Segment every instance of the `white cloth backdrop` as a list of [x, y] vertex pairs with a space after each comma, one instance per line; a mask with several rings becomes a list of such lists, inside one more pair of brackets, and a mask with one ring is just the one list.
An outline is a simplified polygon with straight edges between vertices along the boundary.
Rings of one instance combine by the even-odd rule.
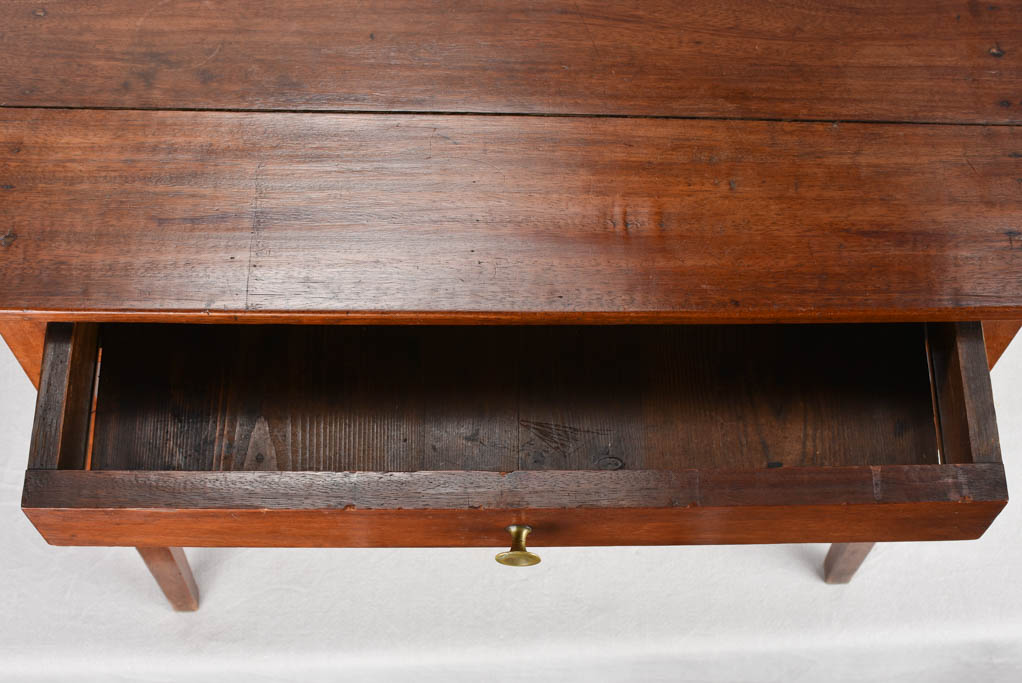
[[827, 586], [819, 577], [824, 545], [581, 549], [542, 549], [543, 564], [529, 569], [504, 568], [493, 562], [493, 550], [340, 550], [188, 549], [201, 594], [201, 610], [190, 614], [172, 613], [133, 548], [55, 548], [45, 544], [18, 509], [36, 394], [5, 346], [0, 350], [0, 681], [148, 682], [381, 681], [774, 681], [778, 682], [877, 681], [1017, 683], [1022, 680], [1022, 380], [1022, 343], [1016, 340], [992, 375], [1003, 453], [1013, 501], [978, 542], [879, 544], [850, 586]]

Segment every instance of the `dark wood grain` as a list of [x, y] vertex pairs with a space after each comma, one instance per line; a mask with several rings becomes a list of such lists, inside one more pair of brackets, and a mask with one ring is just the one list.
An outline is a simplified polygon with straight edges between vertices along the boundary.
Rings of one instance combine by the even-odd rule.
[[980, 462], [1001, 462], [1001, 457], [991, 384], [981, 322], [937, 324], [928, 326], [928, 342], [933, 366], [933, 381], [941, 439], [942, 461], [951, 463]]
[[597, 0], [484, 0], [477, 2], [314, 0], [227, 0], [211, 4], [197, 0], [175, 0], [141, 3], [130, 0], [82, 3], [9, 0], [0, 6], [6, 64], [0, 87], [0, 104], [21, 106], [446, 111], [970, 122], [1022, 122], [1022, 44], [1022, 4], [1014, 0], [988, 2], [890, 0], [779, 4], [768, 0], [608, 3]]
[[441, 510], [707, 507], [904, 504], [934, 502], [967, 503], [1006, 501], [1007, 492], [1001, 463], [961, 465], [903, 465], [785, 468], [752, 471], [734, 470], [539, 471], [493, 472], [471, 471], [368, 472], [185, 472], [31, 470], [26, 474], [22, 505], [26, 508], [54, 508], [276, 510]]
[[835, 543], [830, 548], [824, 562], [824, 578], [827, 583], [834, 584], [848, 584], [854, 575], [873, 548], [874, 543]]
[[434, 470], [758, 468], [787, 466], [936, 463], [937, 447], [922, 325], [505, 327], [351, 326], [177, 326], [104, 324], [102, 359], [92, 469], [413, 471]]
[[11, 351], [34, 386], [38, 389], [39, 385], [46, 327], [46, 322], [35, 320], [27, 320], [16, 318], [0, 318], [0, 335]]
[[1022, 320], [998, 320], [996, 321], [986, 321], [982, 322], [989, 368], [992, 369], [1022, 327]]
[[[653, 382], [657, 373], [672, 370], [653, 361], [648, 371], [643, 366], [646, 356], [655, 354], [673, 340], [661, 330], [625, 328], [606, 330], [589, 327], [528, 328], [518, 334], [518, 345], [509, 345], [508, 352], [517, 355], [520, 366], [519, 381], [512, 393], [518, 418], [513, 433], [518, 459], [515, 469], [551, 469], [555, 470], [644, 468], [651, 454], [645, 440], [656, 440], [663, 426], [645, 418], [644, 399], [654, 400], [659, 391]], [[693, 431], [687, 444], [674, 444], [675, 466], [689, 453], [699, 463], [712, 451], [703, 439], [709, 437], [709, 430]], [[672, 350], [678, 355], [687, 353], [685, 342], [692, 343], [703, 329]], [[728, 331], [711, 330], [713, 338], [728, 337]], [[690, 387], [694, 395], [702, 396], [707, 387]], [[685, 405], [674, 414], [675, 419], [684, 420]], [[715, 365], [711, 356], [701, 360]]]
[[288, 322], [657, 322], [1000, 319], [1022, 317], [1022, 192], [1022, 130], [1014, 127], [877, 125], [519, 117], [0, 110], [0, 215], [8, 235], [0, 249], [0, 310], [54, 319]]
[[199, 606], [199, 594], [197, 586], [183, 550], [178, 547], [137, 547], [138, 551], [157, 583], [175, 611], [196, 611]]
[[81, 469], [85, 466], [90, 426], [90, 418], [98, 351], [98, 325], [83, 323], [55, 323], [47, 326], [43, 360], [29, 455], [29, 469]]
[[[1003, 467], [997, 463], [968, 465], [820, 468], [814, 472], [780, 469], [763, 473], [769, 486], [742, 498], [748, 473], [737, 473], [736, 481], [721, 472], [713, 484], [702, 483], [700, 473], [642, 472], [567, 472], [265, 473], [98, 472], [34, 471], [27, 473], [23, 508], [42, 535], [56, 545], [152, 545], [314, 547], [413, 547], [498, 546], [506, 543], [506, 525], [523, 522], [535, 528], [529, 543], [537, 546], [896, 541], [966, 539], [980, 536], [1006, 503]], [[819, 478], [820, 498], [809, 505], [787, 501], [787, 495], [804, 491], [807, 476]]]

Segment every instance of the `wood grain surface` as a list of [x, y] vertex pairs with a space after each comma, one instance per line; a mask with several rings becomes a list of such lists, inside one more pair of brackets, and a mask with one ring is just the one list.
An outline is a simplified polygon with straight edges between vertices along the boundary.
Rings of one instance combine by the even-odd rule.
[[47, 326], [44, 354], [28, 461], [28, 468], [63, 469], [83, 469], [88, 461], [87, 447], [89, 442], [90, 416], [98, 354], [98, 325], [87, 323], [56, 323]]
[[974, 122], [1022, 122], [1022, 3], [1014, 0], [987, 2], [952, 0], [846, 0], [842, 2], [778, 3], [767, 0], [646, 0], [634, 3], [609, 3], [598, 0], [444, 0], [290, 0], [155, 1], [111, 0], [100, 3], [8, 0], [0, 5], [5, 78], [0, 79], [0, 105], [19, 106], [349, 110], [596, 114], [796, 119]]
[[813, 505], [790, 507], [695, 508], [576, 510], [387, 510], [383, 511], [303, 510], [50, 509], [26, 508], [25, 513], [45, 540], [54, 545], [134, 546], [139, 543], [211, 547], [507, 547], [506, 525], [517, 523], [533, 526], [528, 546], [600, 546], [864, 542], [964, 540], [979, 538], [1004, 507], [1004, 501], [965, 504], [944, 502], [879, 505]]
[[[465, 326], [200, 326], [104, 324], [92, 468], [114, 470], [248, 470], [287, 471], [544, 470], [731, 468], [937, 463], [937, 448], [923, 325], [571, 326]], [[946, 374], [962, 371], [957, 362]]]
[[989, 369], [992, 369], [1022, 327], [1022, 320], [997, 320], [983, 322], [983, 333], [986, 345]]
[[19, 363], [33, 385], [38, 389], [40, 377], [44, 345], [46, 322], [38, 320], [27, 320], [16, 318], [6, 318], [0, 317], [0, 335]]
[[51, 319], [289, 322], [584, 322], [1018, 319], [1022, 314], [1022, 132], [1013, 127], [790, 123], [601, 118], [0, 110], [0, 219], [0, 310]]
[[[363, 323], [697, 323], [1018, 320], [1022, 310], [1022, 2], [854, 0], [839, 3], [529, 1], [327, 0], [36, 2], [0, 2], [0, 316], [18, 320], [16, 347], [30, 347], [40, 321]], [[535, 545], [893, 541], [976, 538], [1007, 501], [979, 326], [940, 327], [923, 342], [922, 326], [667, 328], [414, 328], [110, 327], [101, 331], [104, 352], [92, 454], [87, 453], [92, 377], [97, 361], [95, 325], [50, 326], [23, 507], [50, 543], [142, 546], [173, 577], [178, 546], [492, 546], [505, 544], [507, 523], [529, 523]], [[934, 405], [945, 464], [935, 465]]]
[[318, 547], [417, 547], [498, 546], [507, 543], [506, 525], [523, 522], [533, 527], [529, 546], [898, 541], [967, 539], [980, 536], [1006, 503], [1004, 473], [1001, 464], [803, 468], [717, 474], [705, 480], [702, 472], [546, 472], [288, 473], [100, 472], [28, 471], [22, 508], [48, 542], [59, 545], [140, 545]]
[[175, 611], [196, 611], [199, 606], [199, 591], [183, 550], [177, 547], [138, 547], [137, 550], [159, 586]]
[[1001, 462], [1001, 452], [994, 408], [993, 396], [981, 322], [928, 325], [928, 346], [931, 352], [933, 384], [941, 440], [942, 462], [956, 463], [975, 462]]
[[272, 510], [430, 510], [660, 508], [827, 505], [864, 505], [939, 502], [961, 503], [1006, 501], [1003, 465], [997, 462], [955, 465], [902, 465], [783, 468], [744, 471], [740, 470], [530, 471], [502, 472], [460, 471], [378, 472], [198, 472], [28, 470], [22, 500], [25, 508], [56, 508]]

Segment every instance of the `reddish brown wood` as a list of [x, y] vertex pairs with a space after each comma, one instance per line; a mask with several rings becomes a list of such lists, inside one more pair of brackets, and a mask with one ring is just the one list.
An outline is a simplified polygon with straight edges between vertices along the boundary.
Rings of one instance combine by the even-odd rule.
[[98, 351], [98, 325], [83, 323], [51, 323], [47, 327], [42, 368], [29, 456], [29, 469], [82, 469], [88, 457], [86, 451], [90, 428], [90, 416]]
[[793, 509], [784, 507], [694, 508], [445, 510], [420, 511], [408, 510], [255, 510], [25, 509], [26, 514], [48, 542], [54, 545], [96, 545], [177, 544], [207, 547], [492, 547], [507, 545], [506, 525], [519, 522], [534, 527], [529, 546], [587, 546], [790, 543], [839, 541], [844, 542], [961, 540], [979, 538], [1004, 506], [1004, 501], [967, 504], [942, 502], [893, 504], [881, 506], [811, 505]]
[[0, 86], [0, 104], [27, 106], [455, 111], [976, 122], [1022, 122], [1022, 76], [1017, 38], [1022, 32], [1022, 5], [1011, 0], [988, 3], [947, 0], [846, 0], [840, 3], [778, 3], [767, 0], [650, 0], [611, 4], [600, 0], [485, 0], [469, 3], [399, 0], [365, 3], [354, 0], [226, 0], [212, 4], [196, 0], [165, 0], [161, 2], [41, 3], [36, 0], [9, 0], [0, 5], [6, 63]]
[[[1022, 69], [1012, 39], [1022, 32], [1022, 4], [854, 0], [820, 7], [755, 2], [653, 0], [628, 7], [587, 0], [458, 4], [422, 0], [253, 2], [39, 3], [13, 0], [0, 5], [0, 42], [9, 58], [0, 87], [0, 312], [18, 317], [0, 329], [35, 382], [42, 321], [505, 323], [942, 321], [1022, 318], [1021, 137], [1015, 126], [917, 126], [891, 123], [1022, 124]], [[179, 545], [375, 546], [500, 545], [508, 522], [529, 523], [537, 545], [838, 541], [827, 558], [827, 581], [848, 581], [875, 540], [971, 539], [982, 533], [1007, 500], [980, 328], [977, 323], [929, 328], [934, 401], [944, 463], [893, 468], [888, 462], [929, 462], [933, 451], [915, 400], [899, 403], [888, 390], [905, 378], [843, 384], [826, 374], [833, 394], [778, 395], [754, 380], [748, 394], [679, 393], [701, 375], [622, 336], [601, 348], [582, 330], [521, 335], [521, 353], [495, 365], [486, 346], [444, 345], [439, 335], [424, 335], [418, 348], [430, 359], [462, 357], [453, 368], [399, 353], [360, 401], [353, 425], [384, 427], [375, 452], [322, 414], [305, 384], [273, 413], [279, 383], [257, 367], [246, 385], [220, 367], [221, 391], [167, 381], [175, 409], [130, 418], [161, 394], [154, 383], [98, 409], [99, 466], [206, 467], [230, 472], [73, 472], [89, 465], [89, 404], [97, 360], [96, 325], [53, 326], [48, 333], [29, 465], [25, 511], [51, 543], [139, 545], [144, 559], [176, 609], [196, 609], [198, 593]], [[801, 463], [864, 462], [873, 466], [730, 471], [684, 468], [701, 451], [723, 463], [732, 451], [786, 466], [801, 434]], [[452, 464], [468, 469], [626, 468], [616, 472], [286, 472], [298, 468], [434, 469]], [[708, 425], [726, 421], [760, 437], [761, 455], [740, 429], [719, 440], [670, 430], [701, 423], [682, 407], [703, 401]], [[1018, 327], [988, 323], [990, 366]], [[111, 419], [158, 446], [116, 448]], [[580, 335], [572, 353], [542, 354], [570, 333]], [[764, 374], [735, 371], [745, 383], [791, 367], [766, 364]], [[45, 111], [37, 108], [172, 109], [183, 111]], [[203, 441], [206, 414], [216, 414], [212, 452]], [[380, 114], [311, 115], [298, 110]], [[880, 411], [872, 422], [855, 405]]]
[[44, 321], [13, 318], [0, 318], [0, 334], [34, 386], [38, 389], [40, 377], [43, 353], [46, 325]]
[[1022, 326], [1022, 320], [996, 320], [982, 322], [989, 368], [992, 369], [1003, 353], [1008, 347], [1018, 331]]
[[138, 547], [137, 550], [175, 611], [196, 611], [199, 606], [199, 592], [186, 557], [182, 549], [178, 547]]
[[96, 472], [30, 471], [26, 476], [23, 508], [43, 536], [56, 545], [326, 546], [496, 546], [506, 541], [505, 525], [524, 522], [537, 529], [536, 545], [614, 545], [923, 540], [974, 538], [981, 535], [1007, 501], [1003, 470], [1000, 464], [779, 469], [756, 472], [538, 472], [294, 473]]
[[824, 578], [827, 583], [834, 584], [848, 584], [875, 544], [871, 542], [866, 543], [836, 543], [831, 546], [824, 562]]
[[1022, 173], [1022, 130], [1014, 127], [868, 125], [531, 117], [346, 115], [0, 110], [0, 147], [8, 150], [0, 170], [9, 201], [0, 204], [9, 235], [0, 251], [0, 310], [55, 319], [143, 319], [223, 321], [251, 315], [250, 321], [655, 322], [998, 319], [1022, 317], [1022, 212], [1017, 179]]

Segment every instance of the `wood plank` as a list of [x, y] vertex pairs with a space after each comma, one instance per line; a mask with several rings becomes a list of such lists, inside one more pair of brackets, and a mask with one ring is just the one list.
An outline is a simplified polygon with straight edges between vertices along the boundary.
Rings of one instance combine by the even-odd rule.
[[[513, 433], [518, 459], [516, 469], [582, 470], [591, 469], [643, 469], [650, 454], [644, 443], [647, 430], [657, 431], [661, 426], [645, 419], [643, 401], [645, 394], [657, 392], [640, 371], [643, 356], [670, 342], [655, 330], [621, 328], [608, 330], [580, 327], [531, 328], [519, 332], [517, 348], [511, 346], [509, 353], [517, 352], [521, 370], [516, 392], [518, 420]], [[704, 431], [691, 434], [692, 452], [711, 453], [702, 439]], [[692, 391], [702, 395], [702, 386]], [[684, 354], [683, 344], [675, 350]], [[677, 412], [674, 418], [685, 419]]]
[[45, 338], [46, 322], [37, 320], [26, 320], [15, 318], [0, 318], [0, 334], [34, 386], [38, 389], [40, 378]]
[[[164, 472], [27, 472], [22, 508], [48, 542], [59, 545], [150, 545], [312, 547], [494, 547], [506, 543], [506, 525], [519, 522], [533, 526], [530, 545], [541, 546], [739, 543], [848, 542], [963, 539], [979, 537], [1007, 502], [1003, 468], [998, 464], [795, 469], [762, 471], [766, 484], [743, 499], [744, 472], [733, 482], [722, 472], [713, 484], [701, 483], [701, 472], [540, 472], [290, 473], [268, 472], [196, 473]], [[820, 498], [809, 505], [787, 502], [787, 494], [805, 491], [807, 477], [816, 479]]]
[[413, 471], [433, 470], [761, 468], [818, 465], [924, 464], [937, 462], [937, 447], [923, 327], [915, 324], [764, 326], [530, 326], [514, 328], [483, 326], [196, 326], [104, 324], [103, 363], [98, 395], [92, 469]]
[[608, 3], [597, 0], [482, 0], [472, 3], [428, 0], [383, 0], [367, 4], [353, 0], [224, 0], [213, 5], [197, 0], [165, 0], [155, 3], [115, 0], [98, 3], [40, 3], [35, 0], [9, 0], [0, 5], [6, 61], [0, 104], [23, 106], [498, 112], [794, 119], [1022, 122], [1022, 74], [1017, 36], [1022, 34], [1022, 3], [1012, 0], [987, 3], [952, 0], [846, 0], [840, 3], [777, 3], [766, 0], [646, 0], [641, 3]]
[[517, 117], [0, 110], [0, 178], [7, 198], [0, 206], [8, 237], [0, 251], [0, 311], [52, 319], [289, 322], [647, 322], [944, 320], [1022, 318], [1022, 206], [1017, 178], [1022, 176], [1022, 129], [1012, 127], [888, 125]]
[[561, 546], [674, 545], [972, 540], [981, 536], [1005, 504], [994, 502], [967, 504], [939, 502], [868, 506], [803, 506], [794, 511], [783, 507], [629, 509], [585, 510], [453, 510], [433, 511], [251, 510], [25, 509], [26, 514], [46, 541], [54, 545], [130, 546], [161, 543], [209, 547], [506, 547], [508, 523], [531, 525], [530, 547]]
[[438, 510], [707, 507], [906, 504], [932, 502], [970, 503], [1006, 500], [1006, 486], [1000, 462], [963, 465], [903, 465], [785, 468], [744, 471], [711, 470], [559, 471], [554, 470], [503, 472], [461, 471], [375, 472], [197, 472], [32, 470], [26, 473], [22, 504], [25, 508], [289, 510]]
[[1022, 327], [1022, 320], [983, 321], [983, 332], [987, 353], [988, 365], [991, 370]]
[[177, 547], [138, 547], [137, 550], [159, 586], [175, 611], [196, 611], [199, 605], [198, 589], [185, 555], [182, 549]]
[[933, 381], [941, 439], [942, 461], [951, 463], [984, 462], [1002, 462], [990, 378], [981, 322], [937, 324], [928, 325], [928, 341], [933, 367]]
[[98, 354], [98, 325], [85, 323], [51, 323], [47, 327], [41, 377], [35, 412], [28, 464], [29, 469], [83, 469], [86, 461], [94, 383]]

